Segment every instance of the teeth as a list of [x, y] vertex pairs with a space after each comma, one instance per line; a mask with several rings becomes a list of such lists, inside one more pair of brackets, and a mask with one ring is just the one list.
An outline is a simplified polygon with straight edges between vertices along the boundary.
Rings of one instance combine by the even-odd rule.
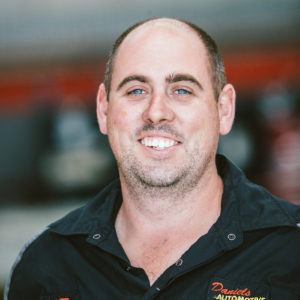
[[160, 139], [159, 142], [159, 143], [158, 147], [161, 148], [167, 147], [167, 142], [165, 147], [165, 143], [164, 140]]
[[157, 149], [158, 150], [162, 150], [166, 148], [170, 147], [178, 143], [178, 142], [175, 141], [170, 139], [164, 138], [158, 137], [160, 138], [151, 137], [147, 137], [143, 139], [142, 138], [141, 143], [144, 145], [148, 147], [153, 147]]

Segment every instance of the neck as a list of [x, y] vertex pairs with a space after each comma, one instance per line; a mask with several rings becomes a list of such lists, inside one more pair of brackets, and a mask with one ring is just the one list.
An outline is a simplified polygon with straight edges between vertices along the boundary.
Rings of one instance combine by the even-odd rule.
[[199, 237], [207, 232], [220, 215], [221, 207], [221, 201], [223, 189], [223, 183], [216, 170], [206, 175], [205, 181], [204, 179], [193, 189], [185, 194], [171, 190], [159, 188], [155, 190], [147, 191], [133, 190], [125, 185], [121, 177], [123, 201], [116, 220], [116, 230], [120, 240], [127, 240], [127, 236], [135, 237], [158, 236], [162, 236], [166, 233], [182, 231], [193, 232], [195, 236]]
[[166, 269], [178, 259], [185, 252], [203, 235], [207, 233], [210, 228], [216, 221], [220, 214], [223, 185], [222, 179], [218, 175], [215, 168], [215, 172], [207, 173], [200, 183], [189, 191], [184, 194], [175, 190], [159, 189], [148, 191], [128, 188], [121, 176], [121, 183], [123, 198], [123, 202], [117, 216], [115, 227], [119, 240], [125, 251], [132, 265], [143, 268], [146, 272], [152, 284], [161, 274]]

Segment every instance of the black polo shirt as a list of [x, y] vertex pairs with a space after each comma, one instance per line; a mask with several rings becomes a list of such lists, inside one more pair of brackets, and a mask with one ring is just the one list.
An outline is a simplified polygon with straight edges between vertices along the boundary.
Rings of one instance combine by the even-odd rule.
[[243, 300], [300, 300], [300, 207], [275, 198], [263, 188], [248, 181], [240, 170], [225, 158], [218, 155], [217, 160], [218, 171], [224, 181], [224, 190], [221, 214], [217, 221], [206, 234], [199, 239], [176, 263], [168, 268], [151, 287], [143, 269], [132, 267], [117, 237], [114, 226], [115, 219], [122, 201], [119, 181], [115, 181], [107, 187], [93, 200], [83, 207], [72, 212], [60, 220], [52, 224], [32, 242], [28, 245], [18, 258], [8, 283], [6, 293], [9, 300], [31, 300], [40, 299], [44, 300], [111, 299], [200, 299]]

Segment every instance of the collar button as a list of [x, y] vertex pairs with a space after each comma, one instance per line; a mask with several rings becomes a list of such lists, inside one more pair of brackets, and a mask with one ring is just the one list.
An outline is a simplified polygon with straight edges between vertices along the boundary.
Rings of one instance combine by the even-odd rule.
[[98, 234], [94, 234], [92, 238], [96, 240], [97, 240], [101, 238], [101, 234], [97, 233]]
[[233, 233], [229, 233], [227, 236], [228, 240], [233, 241], [236, 239], [236, 235]]
[[177, 267], [181, 266], [183, 263], [183, 258], [182, 260], [181, 258], [177, 260], [175, 264]]

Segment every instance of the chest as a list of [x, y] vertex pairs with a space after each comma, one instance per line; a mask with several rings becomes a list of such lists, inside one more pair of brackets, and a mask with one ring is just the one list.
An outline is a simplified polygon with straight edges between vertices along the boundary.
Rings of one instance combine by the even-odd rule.
[[180, 264], [180, 258], [188, 248], [190, 246], [189, 244], [183, 245], [179, 245], [174, 243], [161, 241], [161, 243], [144, 245], [131, 249], [127, 248], [127, 255], [129, 259], [132, 266], [143, 269], [147, 275], [151, 286], [162, 273], [171, 266], [175, 264]]
[[[181, 264], [171, 263], [170, 267], [156, 281], [155, 279], [164, 267], [158, 267], [164, 265], [157, 255], [149, 253], [150, 261], [156, 260], [158, 268], [153, 263], [146, 271], [155, 274], [151, 278], [153, 284], [150, 288], [144, 271], [133, 267], [129, 268], [126, 259], [116, 252], [116, 244], [107, 239], [98, 245], [87, 243], [86, 237], [72, 237], [68, 241], [60, 239], [56, 241], [59, 251], [53, 251], [53, 237], [41, 249], [43, 256], [30, 255], [34, 260], [21, 263], [19, 267], [22, 274], [28, 274], [24, 271], [34, 268], [35, 272], [28, 276], [20, 277], [23, 285], [22, 290], [30, 289], [56, 299], [64, 297], [72, 299], [75, 293], [79, 299], [179, 299], [201, 299], [205, 300], [222, 299], [229, 300], [255, 298], [262, 300], [280, 300], [284, 299], [299, 300], [300, 265], [299, 256], [299, 235], [293, 236], [282, 233], [287, 230], [282, 228], [278, 234], [273, 230], [268, 233], [260, 234], [253, 232], [244, 235], [242, 244], [230, 250], [224, 251], [219, 247], [218, 236], [213, 234], [193, 245], [181, 258]], [[33, 296], [26, 298], [37, 299]]]
[[[265, 244], [256, 245], [252, 243], [252, 247], [240, 247], [224, 253], [219, 251], [214, 253], [213, 241], [197, 249], [193, 247], [182, 256], [182, 264], [173, 264], [164, 272], [163, 261], [159, 261], [159, 256], [149, 254], [150, 262], [155, 259], [155, 264], [149, 264], [145, 269], [145, 273], [138, 268], [128, 267], [113, 255], [105, 251], [99, 251], [98, 247], [90, 246], [85, 243], [81, 245], [79, 253], [72, 247], [55, 253], [51, 262], [51, 266], [63, 261], [66, 268], [58, 271], [58, 268], [40, 268], [41, 274], [36, 274], [35, 281], [44, 283], [48, 294], [54, 295], [58, 298], [63, 296], [72, 298], [73, 293], [78, 293], [79, 299], [136, 299], [192, 299], [203, 299], [207, 300], [220, 299], [230, 300], [239, 299], [244, 300], [251, 297], [263, 300], [279, 300], [286, 299], [297, 300], [299, 277], [299, 260], [296, 252], [285, 255], [278, 255], [282, 246], [267, 248]], [[45, 262], [37, 260], [36, 264], [46, 266]], [[49, 254], [45, 248], [45, 259], [49, 260]], [[152, 284], [150, 288], [145, 274], [146, 272], [149, 279]], [[205, 253], [209, 253], [213, 255], [204, 259]], [[157, 281], [160, 272], [164, 273]], [[147, 263], [147, 260], [141, 260], [142, 263]], [[82, 255], [82, 248], [86, 255]], [[32, 277], [27, 279], [33, 281]], [[264, 251], [260, 251], [263, 247]]]

